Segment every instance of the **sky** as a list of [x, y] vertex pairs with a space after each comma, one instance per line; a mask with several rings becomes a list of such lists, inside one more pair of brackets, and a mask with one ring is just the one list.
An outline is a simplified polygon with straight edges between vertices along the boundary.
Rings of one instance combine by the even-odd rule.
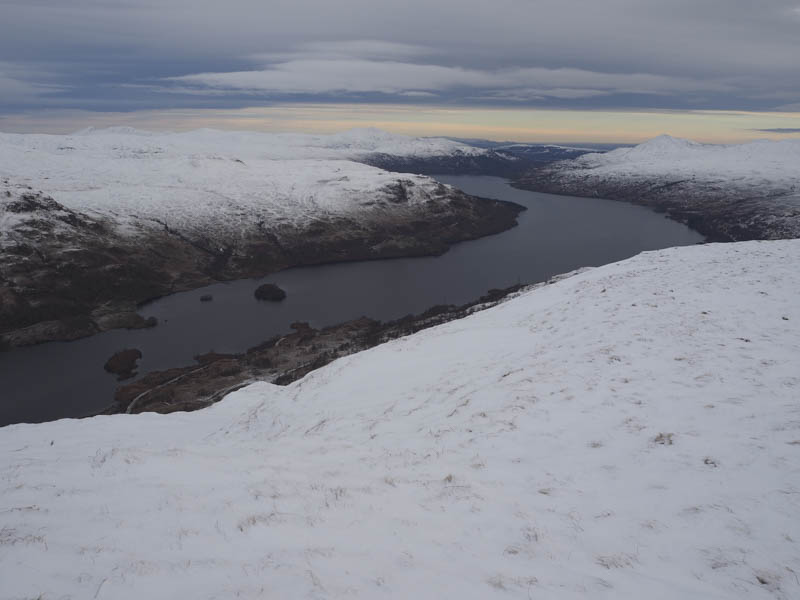
[[800, 0], [459, 0], [407, 0], [395, 3], [361, 0], [0, 0], [0, 131], [64, 133], [89, 125], [131, 125], [146, 129], [239, 128], [272, 131], [334, 131], [354, 126], [375, 126], [402, 133], [528, 141], [593, 141], [634, 142], [663, 133], [710, 141], [800, 137]]

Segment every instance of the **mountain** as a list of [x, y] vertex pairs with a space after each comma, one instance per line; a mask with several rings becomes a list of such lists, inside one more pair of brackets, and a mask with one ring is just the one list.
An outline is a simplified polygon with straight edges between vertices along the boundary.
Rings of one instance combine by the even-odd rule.
[[483, 155], [485, 150], [445, 138], [427, 137], [414, 137], [392, 133], [375, 128], [356, 128], [333, 134], [272, 133], [244, 131], [226, 131], [210, 129], [199, 129], [181, 133], [144, 131], [129, 127], [116, 126], [105, 128], [90, 127], [74, 133], [71, 137], [111, 138], [130, 137], [150, 138], [177, 148], [189, 146], [193, 149], [211, 151], [235, 151], [238, 147], [243, 153], [256, 152], [258, 156], [279, 159], [297, 158], [324, 159], [330, 158], [351, 159], [373, 153], [406, 156]]
[[587, 154], [576, 161], [587, 168], [600, 169], [605, 174], [613, 175], [643, 170], [648, 173], [663, 174], [671, 172], [686, 176], [704, 179], [718, 178], [724, 175], [735, 176], [745, 180], [750, 178], [777, 183], [797, 183], [797, 167], [800, 163], [800, 140], [785, 140], [779, 141], [761, 140], [740, 144], [727, 145], [705, 144], [666, 135], [662, 135], [631, 148], [623, 148], [601, 154]]
[[570, 195], [601, 197], [628, 201], [652, 207], [692, 226], [713, 239], [720, 240], [776, 239], [800, 237], [800, 140], [769, 141], [763, 140], [735, 145], [712, 145], [663, 135], [632, 148], [621, 148], [605, 153], [593, 153], [535, 168], [518, 179], [516, 184], [527, 189]]
[[421, 157], [401, 156], [385, 154], [366, 157], [362, 161], [391, 171], [402, 172], [411, 172], [434, 175], [441, 174], [463, 174], [496, 176], [515, 179], [535, 167], [561, 160], [575, 158], [584, 154], [604, 150], [605, 146], [590, 148], [582, 148], [544, 144], [531, 144], [511, 142], [499, 142], [487, 140], [451, 138], [452, 141], [482, 150], [479, 154], [464, 154], [452, 153]]
[[797, 596], [800, 549], [796, 531], [800, 500], [798, 403], [800, 340], [800, 240], [705, 245], [647, 253], [522, 293], [493, 308], [334, 362], [285, 387], [256, 382], [211, 407], [194, 413], [123, 415], [0, 428], [0, 579], [7, 598], [227, 598], [231, 597], [576, 598], [789, 599]]
[[154, 297], [220, 280], [262, 275], [290, 266], [349, 260], [442, 253], [453, 243], [502, 231], [514, 225], [521, 206], [474, 198], [428, 177], [408, 173], [400, 175], [364, 164], [371, 157], [390, 156], [405, 160], [476, 160], [487, 152], [445, 139], [413, 138], [372, 130], [356, 130], [333, 135], [271, 134], [201, 130], [179, 133], [144, 132], [129, 128], [86, 129], [69, 136], [0, 134], [0, 339], [0, 345], [15, 346], [55, 339], [71, 339], [119, 326], [142, 325], [135, 317], [135, 304]]

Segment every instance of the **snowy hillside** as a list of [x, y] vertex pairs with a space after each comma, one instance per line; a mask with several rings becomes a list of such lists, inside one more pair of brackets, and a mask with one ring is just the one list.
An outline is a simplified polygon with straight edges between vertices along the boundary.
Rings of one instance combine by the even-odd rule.
[[444, 138], [414, 137], [391, 133], [375, 128], [357, 128], [333, 134], [269, 133], [202, 129], [181, 133], [161, 133], [139, 130], [128, 127], [114, 127], [98, 129], [92, 127], [75, 132], [74, 136], [107, 137], [130, 136], [147, 138], [168, 144], [174, 147], [188, 146], [194, 149], [201, 148], [209, 152], [222, 148], [227, 151], [244, 153], [242, 157], [283, 159], [298, 158], [329, 158], [352, 159], [367, 154], [377, 153], [398, 156], [416, 156], [475, 155], [486, 154], [485, 150]]
[[641, 176], [662, 175], [689, 177], [704, 179], [728, 179], [734, 182], [746, 182], [770, 187], [783, 184], [800, 192], [800, 140], [769, 141], [764, 140], [735, 145], [722, 145], [702, 144], [692, 141], [663, 135], [631, 148], [623, 148], [600, 154], [595, 153], [583, 155], [575, 160], [576, 166], [594, 170], [610, 176], [629, 175]]
[[678, 220], [685, 222], [715, 240], [778, 239], [800, 237], [800, 140], [758, 141], [737, 145], [710, 145], [663, 135], [632, 148], [622, 148], [601, 154], [593, 153], [542, 167], [523, 176], [517, 183], [520, 187], [561, 194], [608, 198], [628, 201], [662, 210]]
[[[354, 130], [334, 135], [270, 134], [200, 130], [177, 134], [145, 132], [129, 128], [88, 129], [69, 136], [0, 134], [0, 176], [18, 188], [29, 186], [51, 196], [67, 208], [118, 222], [126, 233], [134, 233], [144, 228], [166, 226], [191, 235], [199, 232], [227, 242], [253, 230], [262, 221], [275, 228], [284, 225], [298, 227], [318, 218], [369, 215], [390, 187], [397, 184], [399, 176], [352, 161], [375, 152], [406, 156], [469, 155], [485, 151], [444, 139], [410, 138], [373, 130]], [[426, 203], [440, 186], [430, 178], [407, 175], [410, 203]]]
[[521, 294], [496, 308], [342, 359], [285, 388], [255, 383], [202, 412], [183, 414], [104, 417], [0, 429], [0, 595], [4, 598], [341, 598], [519, 598], [788, 599], [800, 597], [800, 302], [800, 240], [701, 246], [648, 253]]

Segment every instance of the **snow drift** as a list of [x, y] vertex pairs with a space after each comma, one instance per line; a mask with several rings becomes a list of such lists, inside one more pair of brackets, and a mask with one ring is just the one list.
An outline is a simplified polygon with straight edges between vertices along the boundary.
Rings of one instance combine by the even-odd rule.
[[703, 246], [654, 252], [586, 272], [520, 295], [497, 307], [337, 361], [285, 388], [255, 383], [204, 411], [186, 414], [103, 417], [0, 429], [0, 595], [4, 598], [332, 598], [349, 596], [413, 598], [796, 598], [800, 592], [800, 468], [800, 303], [800, 240]]

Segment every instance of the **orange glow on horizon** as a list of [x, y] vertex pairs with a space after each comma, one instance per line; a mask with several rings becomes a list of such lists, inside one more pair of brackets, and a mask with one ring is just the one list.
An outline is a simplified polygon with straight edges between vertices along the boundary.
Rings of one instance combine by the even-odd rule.
[[733, 143], [765, 138], [776, 139], [800, 138], [800, 132], [780, 133], [758, 130], [765, 129], [800, 129], [800, 112], [786, 112], [629, 110], [625, 111], [599, 111], [453, 107], [372, 104], [289, 104], [276, 106], [235, 109], [193, 109], [131, 112], [127, 113], [94, 113], [86, 111], [59, 111], [0, 116], [0, 132], [69, 133], [90, 125], [98, 127], [126, 125], [142, 129], [179, 131], [207, 127], [211, 128], [279, 132], [331, 133], [357, 127], [375, 127], [396, 133], [417, 136], [442, 136], [526, 142], [579, 142], [638, 143], [663, 133], [710, 143]]

